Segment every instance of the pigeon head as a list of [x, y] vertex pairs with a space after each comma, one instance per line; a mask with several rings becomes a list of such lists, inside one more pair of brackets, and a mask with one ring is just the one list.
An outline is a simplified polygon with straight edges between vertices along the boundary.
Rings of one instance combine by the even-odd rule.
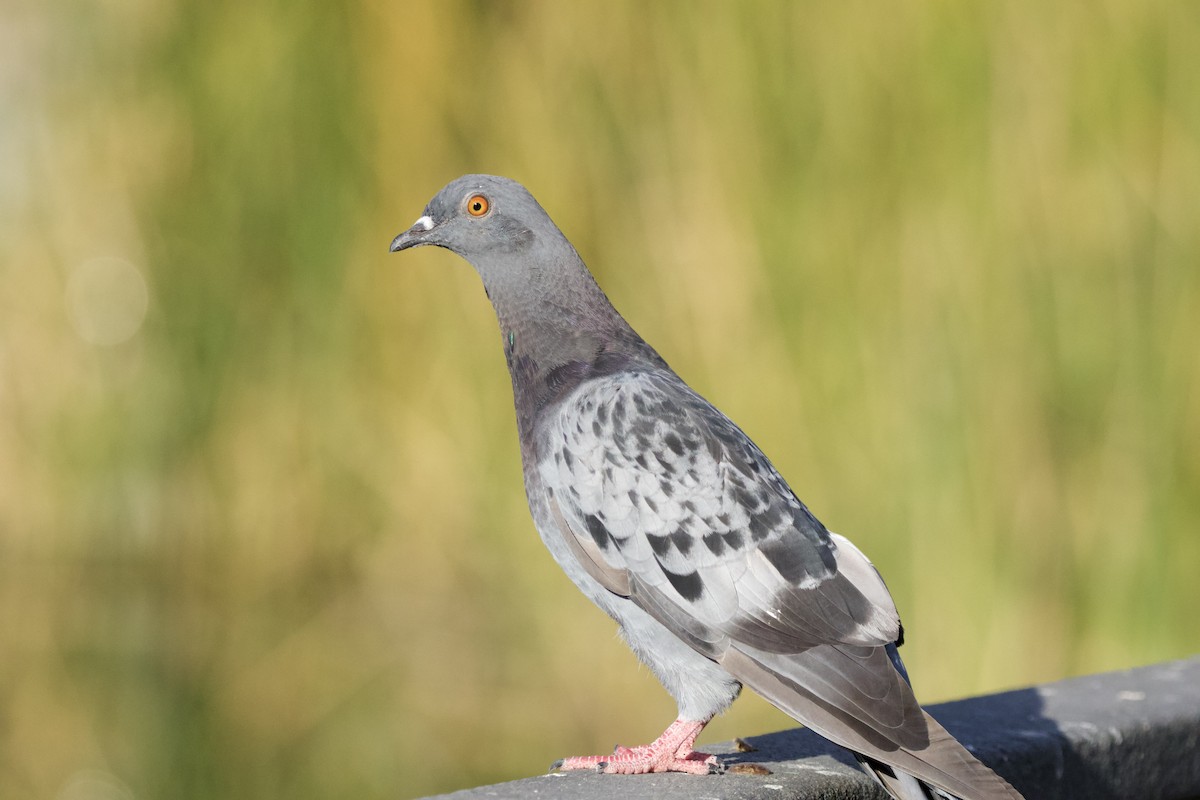
[[576, 251], [536, 200], [521, 184], [507, 178], [486, 175], [466, 175], [449, 183], [428, 203], [421, 218], [393, 240], [389, 249], [394, 252], [425, 245], [440, 246], [461, 256], [475, 267], [506, 331], [533, 326], [540, 327], [543, 336], [554, 338], [564, 332], [608, 333], [628, 327], [611, 306]]
[[442, 246], [467, 260], [478, 272], [498, 317], [517, 399], [518, 419], [524, 430], [534, 411], [596, 370], [636, 361], [661, 365], [661, 360], [614, 309], [571, 244], [529, 192], [511, 179], [486, 175], [466, 175], [451, 182], [438, 192], [412, 227], [394, 239], [389, 249], [394, 252], [425, 245]]
[[507, 178], [487, 175], [466, 175], [447, 184], [427, 205], [422, 216], [406, 231], [395, 238], [389, 249], [394, 252], [424, 245], [439, 246], [454, 252], [469, 261], [482, 273], [491, 260], [503, 260], [514, 256], [528, 258], [537, 247], [560, 246], [566, 241], [543, 209], [523, 186]]

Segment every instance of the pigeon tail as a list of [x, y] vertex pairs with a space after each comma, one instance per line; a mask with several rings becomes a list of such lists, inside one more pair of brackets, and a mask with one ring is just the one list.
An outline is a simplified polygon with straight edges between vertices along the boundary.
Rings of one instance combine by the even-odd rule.
[[[740, 680], [813, 731], [852, 751], [864, 768], [894, 796], [903, 800], [1023, 800], [1022, 795], [974, 756], [916, 703], [906, 682], [897, 674], [897, 684], [904, 696], [904, 719], [880, 720], [870, 716], [875, 709], [854, 694], [853, 687], [841, 682], [831, 671], [841, 666], [841, 660], [818, 651], [839, 650], [827, 646], [796, 655], [765, 654], [734, 646], [720, 659], [720, 663]], [[882, 663], [893, 669], [885, 647], [872, 648], [866, 661]]]
[[[931, 730], [936, 727], [938, 732], [929, 748], [918, 753], [910, 754], [931, 770], [936, 770], [959, 782], [955, 789], [948, 788], [954, 783], [943, 776], [936, 781], [922, 777], [931, 773], [918, 767], [909, 767], [911, 772], [856, 751], [851, 751], [862, 769], [891, 795], [899, 800], [1010, 800], [1022, 797], [1013, 787], [972, 756], [931, 717], [925, 714]], [[898, 760], [890, 755], [892, 761]]]

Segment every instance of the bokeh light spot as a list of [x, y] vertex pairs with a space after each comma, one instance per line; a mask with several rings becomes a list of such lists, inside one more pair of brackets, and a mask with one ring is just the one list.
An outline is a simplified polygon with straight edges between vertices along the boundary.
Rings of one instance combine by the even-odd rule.
[[135, 800], [134, 794], [120, 779], [108, 772], [101, 770], [80, 770], [71, 775], [57, 795], [56, 800]]
[[89, 343], [105, 346], [120, 344], [135, 335], [143, 323], [148, 306], [148, 289], [142, 272], [133, 264], [123, 259], [112, 257], [101, 257], [87, 260], [81, 263], [70, 276], [66, 290], [66, 304], [71, 321], [79, 336]]

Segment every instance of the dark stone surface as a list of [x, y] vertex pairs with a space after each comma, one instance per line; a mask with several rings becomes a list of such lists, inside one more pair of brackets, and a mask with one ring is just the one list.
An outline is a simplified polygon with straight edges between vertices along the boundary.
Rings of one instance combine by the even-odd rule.
[[[1103, 800], [1107, 798], [1174, 799], [1200, 798], [1200, 656], [1191, 659], [1081, 678], [927, 707], [928, 711], [983, 761], [995, 769], [1031, 800]], [[863, 800], [887, 797], [858, 768], [848, 752], [801, 728], [745, 739], [755, 752], [734, 752], [730, 743], [705, 748], [724, 756], [725, 765], [760, 764], [771, 770], [771, 775], [686, 776], [682, 775], [616, 776], [576, 773], [547, 775], [437, 796], [443, 800], [542, 798], [585, 800], [618, 797], [628, 800], [739, 800], [817, 798], [828, 800]]]

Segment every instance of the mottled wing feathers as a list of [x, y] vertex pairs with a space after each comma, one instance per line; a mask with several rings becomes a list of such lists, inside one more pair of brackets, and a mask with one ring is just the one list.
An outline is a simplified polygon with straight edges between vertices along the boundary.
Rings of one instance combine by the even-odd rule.
[[574, 552], [590, 575], [614, 592], [634, 598], [661, 621], [713, 657], [734, 641], [765, 652], [794, 653], [822, 644], [881, 645], [897, 639], [899, 626], [894, 605], [875, 569], [849, 541], [827, 531], [799, 501], [760, 450], [734, 424], [670, 373], [630, 370], [587, 381], [545, 417], [538, 438], [539, 472]]
[[555, 521], [560, 531], [565, 534], [564, 540], [575, 557], [587, 573], [600, 584], [616, 594], [627, 597], [631, 594], [630, 575], [626, 570], [609, 565], [598, 551], [598, 545], [587, 538], [573, 533], [570, 523], [565, 518], [557, 501], [552, 496], [548, 502]]

